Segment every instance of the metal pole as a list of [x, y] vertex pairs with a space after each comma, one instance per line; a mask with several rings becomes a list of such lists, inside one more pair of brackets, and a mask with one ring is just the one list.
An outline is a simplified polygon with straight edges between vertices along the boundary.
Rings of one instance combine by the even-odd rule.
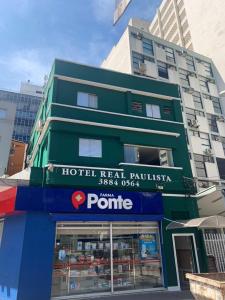
[[111, 276], [111, 292], [112, 294], [114, 290], [113, 283], [113, 244], [112, 229], [112, 222], [110, 222], [110, 260]]

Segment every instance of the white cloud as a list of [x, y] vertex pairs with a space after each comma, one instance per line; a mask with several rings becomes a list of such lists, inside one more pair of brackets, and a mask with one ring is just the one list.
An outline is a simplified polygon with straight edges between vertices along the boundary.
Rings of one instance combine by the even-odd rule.
[[15, 52], [9, 54], [3, 57], [0, 57], [0, 67], [2, 71], [2, 74], [0, 74], [0, 80], [5, 86], [1, 84], [1, 88], [5, 88], [9, 89], [18, 90], [18, 87], [21, 81], [29, 80], [36, 84], [42, 85], [44, 81], [44, 76], [49, 73], [52, 61], [47, 62], [43, 58], [38, 50], [32, 49], [27, 50], [22, 50]]
[[8, 68], [9, 72], [14, 73], [14, 75], [22, 80], [28, 80], [28, 79], [35, 83], [39, 84], [43, 84], [44, 74], [48, 74], [50, 65], [48, 64], [46, 65], [42, 60], [38, 51], [36, 50], [30, 49], [32, 50], [24, 50], [14, 53], [9, 57], [5, 61], [4, 65]]
[[106, 22], [110, 20], [113, 20], [113, 16], [115, 5], [114, 0], [93, 0], [92, 2], [93, 12], [95, 17], [97, 21], [102, 22]]
[[42, 85], [44, 81], [44, 76], [49, 74], [53, 63], [55, 58], [63, 59], [80, 63], [97, 64], [101, 61], [100, 57], [103, 45], [101, 39], [95, 39], [90, 42], [85, 49], [78, 49], [68, 40], [65, 42], [61, 41], [61, 44], [56, 47], [28, 49], [22, 49], [18, 51], [12, 52], [6, 55], [0, 57], [0, 67], [1, 71], [0, 76], [0, 88], [7, 89], [18, 90], [20, 82], [29, 80], [35, 84]]

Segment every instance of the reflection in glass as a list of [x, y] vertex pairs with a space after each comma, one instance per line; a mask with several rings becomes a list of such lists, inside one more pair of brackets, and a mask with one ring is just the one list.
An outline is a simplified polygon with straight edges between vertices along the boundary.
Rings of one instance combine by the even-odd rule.
[[159, 237], [156, 229], [140, 227], [129, 228], [113, 229], [113, 285], [115, 291], [133, 289], [145, 289], [160, 287], [162, 286], [162, 280], [161, 267], [160, 254]]
[[148, 222], [138, 223], [134, 222], [124, 223], [113, 223], [110, 231], [110, 223], [88, 223], [90, 224], [70, 222], [72, 223], [58, 223], [54, 256], [54, 263], [52, 287], [52, 296], [67, 296], [94, 293], [140, 289], [146, 289], [162, 287], [162, 276], [161, 259], [158, 226], [158, 222]]
[[111, 282], [110, 271], [110, 244], [108, 228], [98, 228], [94, 229], [84, 228], [73, 230], [60, 230], [57, 235], [55, 252], [53, 276], [52, 296], [64, 296], [68, 295], [89, 293], [110, 291]]

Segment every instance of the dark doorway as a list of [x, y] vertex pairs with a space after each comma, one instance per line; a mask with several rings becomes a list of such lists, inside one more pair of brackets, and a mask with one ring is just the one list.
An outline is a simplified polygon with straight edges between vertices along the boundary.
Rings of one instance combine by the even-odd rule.
[[177, 236], [175, 234], [174, 238], [176, 253], [175, 253], [177, 260], [178, 276], [179, 274], [180, 286], [182, 290], [190, 289], [189, 288], [189, 282], [185, 275], [187, 273], [196, 273], [198, 272], [197, 265], [197, 260], [195, 251], [194, 244], [193, 236], [189, 235], [185, 235]]

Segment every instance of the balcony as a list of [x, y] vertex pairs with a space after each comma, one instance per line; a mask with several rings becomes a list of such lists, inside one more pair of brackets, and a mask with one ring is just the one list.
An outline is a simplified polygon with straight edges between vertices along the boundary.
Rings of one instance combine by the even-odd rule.
[[162, 132], [166, 135], [175, 137], [179, 137], [180, 134], [184, 134], [183, 130], [183, 124], [160, 119], [155, 119], [133, 115], [129, 115], [111, 112], [97, 110], [93, 109], [83, 108], [75, 106], [71, 106], [59, 104], [52, 104], [50, 112], [49, 117], [61, 118], [61, 120], [66, 119], [70, 119], [70, 122], [74, 121], [74, 123], [90, 125], [95, 126], [101, 126], [111, 128], [123, 129], [130, 130], [138, 131], [148, 133], [156, 133], [160, 134]]

